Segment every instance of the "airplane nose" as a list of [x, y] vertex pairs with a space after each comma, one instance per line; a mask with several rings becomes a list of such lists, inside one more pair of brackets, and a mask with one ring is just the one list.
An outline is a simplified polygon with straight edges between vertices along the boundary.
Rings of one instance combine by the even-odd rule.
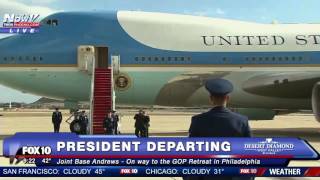
[[12, 36], [2, 37], [0, 35], [0, 48], [1, 46], [0, 51], [0, 56], [2, 51], [3, 53], [4, 49], [3, 50], [4, 46], [3, 48], [4, 44], [4, 43], [8, 41], [11, 37]]

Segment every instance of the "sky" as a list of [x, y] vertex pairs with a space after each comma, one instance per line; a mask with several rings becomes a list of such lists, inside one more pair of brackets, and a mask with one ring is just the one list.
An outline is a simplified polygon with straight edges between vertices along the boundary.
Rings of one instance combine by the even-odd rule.
[[[320, 0], [234, 0], [89, 0], [91, 1], [85, 0], [0, 0], [0, 21], [2, 21], [2, 17], [4, 13], [25, 13], [29, 14], [35, 13], [40, 14], [42, 18], [54, 12], [67, 11], [103, 11], [126, 10], [148, 11], [157, 12], [164, 12], [184, 14], [222, 18], [242, 20], [263, 23], [269, 23], [273, 22], [284, 23], [320, 23], [320, 15], [319, 10], [320, 4]], [[24, 102], [28, 103], [36, 100], [40, 97], [20, 92], [0, 85], [0, 102], [7, 102], [11, 101]], [[6, 36], [0, 34], [0, 38]]]

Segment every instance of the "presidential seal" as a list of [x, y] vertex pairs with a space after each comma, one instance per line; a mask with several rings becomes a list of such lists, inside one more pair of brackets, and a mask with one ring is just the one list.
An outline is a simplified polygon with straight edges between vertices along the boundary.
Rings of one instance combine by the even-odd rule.
[[114, 80], [115, 84], [115, 89], [118, 90], [123, 91], [128, 89], [131, 85], [131, 80], [129, 76], [126, 74], [122, 73], [118, 75], [117, 75]]

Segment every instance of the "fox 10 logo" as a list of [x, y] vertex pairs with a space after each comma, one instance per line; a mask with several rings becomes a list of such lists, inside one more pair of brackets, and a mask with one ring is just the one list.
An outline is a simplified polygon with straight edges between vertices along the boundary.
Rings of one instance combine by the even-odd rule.
[[40, 24], [38, 20], [39, 20], [40, 14], [21, 14], [17, 15], [13, 13], [11, 14], [6, 13], [3, 17], [3, 26], [4, 27], [0, 28], [0, 33], [19, 34], [30, 34], [38, 32]]

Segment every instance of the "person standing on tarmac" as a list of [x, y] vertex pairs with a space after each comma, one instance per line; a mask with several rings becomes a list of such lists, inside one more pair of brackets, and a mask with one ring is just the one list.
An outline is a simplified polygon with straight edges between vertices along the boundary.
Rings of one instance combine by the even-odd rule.
[[139, 113], [135, 114], [134, 118], [135, 120], [135, 135], [138, 137], [144, 137], [144, 131], [145, 133], [144, 128], [145, 130], [144, 126], [145, 122], [144, 124], [144, 116], [143, 112], [144, 113], [142, 109], [141, 110], [140, 108]]
[[81, 113], [79, 115], [79, 119], [81, 127], [80, 130], [80, 134], [85, 134], [87, 133], [88, 117], [85, 112], [86, 111], [81, 111]]
[[114, 109], [112, 112], [112, 117], [114, 120], [114, 125], [115, 133], [116, 135], [120, 134], [119, 124], [120, 122], [119, 123], [120, 120], [118, 115]]
[[144, 121], [143, 120], [144, 125], [143, 130], [142, 137], [149, 137], [149, 131], [150, 123], [150, 119], [149, 115], [146, 114], [145, 111], [143, 111]]
[[[189, 130], [189, 137], [251, 137], [251, 132], [248, 121], [247, 117], [233, 112], [229, 110], [226, 106], [229, 99], [229, 95], [233, 90], [233, 85], [228, 80], [222, 79], [211, 79], [206, 82], [205, 87], [210, 94], [210, 101], [212, 105], [212, 109], [207, 112], [198, 115], [192, 116], [191, 124]], [[222, 180], [253, 180], [253, 177], [183, 177], [184, 180]]]
[[107, 135], [113, 135], [115, 134], [114, 119], [112, 116], [112, 112], [109, 112], [104, 120], [104, 128]]
[[62, 114], [59, 110], [59, 108], [55, 108], [55, 110], [52, 115], [52, 121], [54, 128], [54, 133], [59, 133], [60, 127], [60, 125], [62, 121]]

